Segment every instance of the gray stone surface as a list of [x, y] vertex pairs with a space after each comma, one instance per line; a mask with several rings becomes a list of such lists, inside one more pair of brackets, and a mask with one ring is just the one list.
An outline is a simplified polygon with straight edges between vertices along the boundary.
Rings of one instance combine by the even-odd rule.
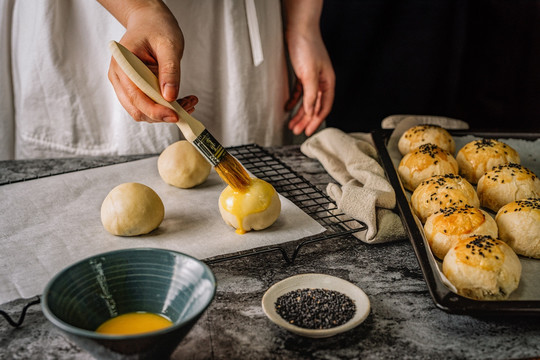
[[[405, 241], [381, 245], [367, 245], [351, 237], [327, 240], [304, 247], [293, 265], [287, 264], [278, 252], [231, 260], [211, 265], [218, 282], [216, 298], [203, 316], [173, 354], [173, 359], [472, 359], [522, 359], [540, 356], [540, 317], [486, 318], [448, 314], [436, 308], [429, 294], [410, 243]], [[370, 298], [372, 311], [364, 323], [349, 332], [325, 339], [311, 339], [295, 335], [274, 325], [265, 316], [261, 307], [262, 296], [271, 285], [290, 276], [310, 272], [324, 273], [346, 279], [362, 288]], [[47, 321], [38, 306], [32, 306], [22, 326], [15, 330], [0, 317], [0, 359], [92, 359], [89, 355], [72, 344]], [[80, 159], [0, 162], [0, 182], [19, 180], [27, 175], [35, 177], [123, 161], [129, 158]], [[316, 161], [305, 159], [296, 146], [270, 150], [278, 157], [322, 190], [331, 179]], [[15, 317], [30, 299], [20, 299], [0, 306], [4, 310]]]

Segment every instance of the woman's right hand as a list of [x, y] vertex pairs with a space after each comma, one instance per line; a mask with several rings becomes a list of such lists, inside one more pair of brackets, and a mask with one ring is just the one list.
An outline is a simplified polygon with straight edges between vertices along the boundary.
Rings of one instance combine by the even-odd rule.
[[[179, 92], [180, 82], [180, 63], [184, 49], [184, 38], [179, 25], [174, 16], [162, 1], [118, 0], [97, 0], [126, 27], [126, 32], [119, 42], [132, 52], [146, 64], [158, 77], [162, 95], [167, 101], [176, 101]], [[172, 110], [156, 103], [140, 90], [125, 74], [113, 58], [107, 74], [121, 104], [136, 121], [157, 122], [178, 122], [177, 114]], [[192, 111], [196, 98], [190, 97], [183, 103], [189, 103]]]

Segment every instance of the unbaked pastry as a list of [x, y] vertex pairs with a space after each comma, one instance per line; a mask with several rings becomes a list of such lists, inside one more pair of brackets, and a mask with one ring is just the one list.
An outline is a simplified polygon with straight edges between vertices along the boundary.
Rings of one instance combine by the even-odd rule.
[[104, 200], [101, 207], [101, 220], [103, 225], [107, 231], [114, 235], [123, 236], [134, 236], [148, 233], [157, 228], [161, 223], [164, 217], [164, 206], [158, 194], [148, 186], [138, 183], [124, 183], [117, 186], [111, 190]]
[[161, 177], [165, 182], [176, 187], [187, 189], [202, 184], [209, 176], [211, 169], [211, 165], [199, 152], [192, 144], [185, 140], [180, 140], [168, 146], [160, 155], [158, 159], [158, 170]]
[[219, 199], [219, 210], [224, 221], [229, 225], [235, 228], [237, 233], [242, 234], [251, 230], [261, 230], [266, 228], [273, 224], [279, 217], [281, 209], [281, 204], [278, 193], [275, 190], [272, 185], [260, 179], [253, 178], [248, 188], [244, 191], [239, 191], [227, 186], [222, 192]]
[[445, 129], [436, 125], [423, 124], [412, 127], [403, 133], [398, 142], [398, 148], [401, 154], [404, 155], [424, 144], [431, 143], [436, 145], [447, 151], [451, 154], [454, 154], [455, 150], [455, 141], [449, 132]]
[[498, 140], [483, 138], [485, 139], [475, 140], [470, 142], [460, 149], [456, 157], [459, 167], [459, 173], [472, 184], [476, 184], [482, 175], [496, 166], [508, 163], [520, 163], [519, 153], [508, 145]]
[[477, 186], [477, 191], [481, 206], [488, 208], [496, 212], [503, 206], [516, 200], [528, 198], [536, 198], [540, 197], [540, 180], [533, 172], [519, 164], [511, 163], [497, 166], [484, 174], [479, 180]]
[[498, 234], [498, 229], [495, 220], [484, 210], [467, 205], [459, 207], [451, 207], [440, 210], [428, 218], [424, 226], [425, 235], [432, 251], [439, 259], [443, 259], [447, 252], [458, 240], [469, 237], [473, 235], [488, 235], [497, 238]]
[[458, 164], [452, 155], [447, 151], [433, 144], [425, 144], [405, 155], [401, 160], [398, 168], [398, 172], [405, 188], [412, 191], [424, 180], [432, 176], [458, 173]]
[[454, 246], [450, 249], [444, 258], [442, 266], [443, 273], [446, 277], [456, 288], [460, 295], [479, 300], [505, 300], [518, 287], [521, 275], [522, 268], [519, 258], [511, 247], [503, 241], [484, 235], [476, 235], [465, 239], [458, 240]]
[[499, 237], [511, 246], [517, 254], [540, 259], [540, 199], [536, 198], [518, 200], [510, 203], [502, 207], [498, 212], [495, 218], [499, 228]]
[[431, 177], [421, 182], [419, 186], [415, 189], [411, 196], [411, 205], [415, 214], [418, 216], [422, 223], [425, 223], [428, 217], [441, 209], [454, 206], [470, 205], [474, 207], [479, 207], [480, 203], [476, 192], [473, 186], [467, 181], [460, 176], [455, 174], [448, 174], [444, 175], [439, 175]]

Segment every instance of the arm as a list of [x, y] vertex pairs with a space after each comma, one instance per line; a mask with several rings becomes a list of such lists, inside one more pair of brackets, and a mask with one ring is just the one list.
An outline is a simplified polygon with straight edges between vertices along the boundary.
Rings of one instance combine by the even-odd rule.
[[293, 69], [298, 79], [297, 87], [286, 105], [286, 110], [291, 110], [298, 102], [303, 91], [303, 105], [289, 122], [289, 128], [296, 134], [304, 133], [309, 136], [313, 134], [324, 120], [331, 110], [334, 98], [335, 84], [335, 74], [320, 32], [319, 24], [323, 0], [284, 0], [285, 18], [285, 36]]
[[[184, 40], [182, 32], [174, 16], [161, 0], [97, 0], [127, 29], [120, 42], [142, 60], [158, 77], [162, 94], [166, 100], [173, 101], [177, 99], [180, 83], [180, 61], [182, 57], [184, 48]], [[160, 122], [158, 121], [176, 122], [178, 118], [175, 112], [154, 102], [138, 89], [123, 72], [112, 58], [108, 76], [121, 103], [124, 107], [136, 121]]]

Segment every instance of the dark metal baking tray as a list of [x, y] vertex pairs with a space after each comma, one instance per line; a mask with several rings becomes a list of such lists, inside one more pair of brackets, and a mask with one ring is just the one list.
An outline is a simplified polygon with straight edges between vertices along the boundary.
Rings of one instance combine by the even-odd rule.
[[[386, 172], [388, 178], [396, 192], [397, 207], [413, 248], [431, 296], [436, 306], [446, 312], [453, 314], [462, 314], [476, 316], [529, 315], [540, 316], [540, 300], [519, 300], [483, 301], [470, 299], [459, 295], [450, 290], [443, 282], [436, 268], [438, 265], [428, 249], [419, 226], [421, 226], [413, 215], [411, 207], [404, 188], [402, 184], [388, 150], [388, 141], [391, 134], [391, 130], [379, 129], [372, 132], [374, 142], [379, 154], [380, 161]], [[452, 135], [472, 135], [477, 137], [500, 138], [512, 138], [530, 140], [535, 140], [539, 138], [540, 134], [479, 132], [460, 131], [450, 131]]]

